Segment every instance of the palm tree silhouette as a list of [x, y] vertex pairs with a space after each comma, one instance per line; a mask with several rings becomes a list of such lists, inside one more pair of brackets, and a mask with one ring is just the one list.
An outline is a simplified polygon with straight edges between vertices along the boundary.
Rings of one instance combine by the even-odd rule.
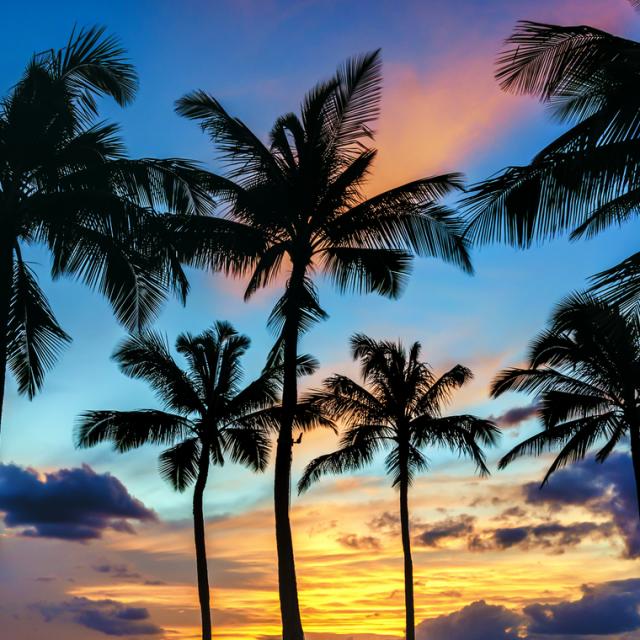
[[394, 487], [399, 487], [400, 501], [400, 521], [404, 560], [406, 619], [406, 640], [415, 640], [415, 626], [412, 560], [409, 521], [408, 490], [416, 474], [428, 468], [428, 461], [421, 450], [427, 447], [446, 447], [472, 459], [481, 474], [489, 474], [480, 444], [495, 445], [499, 431], [492, 422], [469, 415], [442, 416], [442, 409], [453, 393], [472, 377], [471, 371], [459, 364], [438, 378], [427, 364], [420, 361], [421, 347], [417, 341], [407, 350], [399, 343], [375, 340], [357, 333], [351, 340], [353, 358], [361, 360], [361, 373], [364, 386], [343, 375], [335, 375], [325, 380], [323, 389], [306, 398], [333, 420], [342, 420], [347, 425], [335, 452], [315, 458], [306, 468], [298, 486], [300, 492], [305, 491], [323, 475], [357, 470], [372, 462], [378, 452], [388, 450], [385, 465]]
[[183, 332], [176, 340], [176, 349], [186, 360], [188, 368], [182, 369], [172, 356], [164, 339], [157, 333], [147, 331], [126, 339], [113, 355], [125, 375], [147, 381], [167, 410], [112, 411], [108, 410], [89, 411], [81, 415], [76, 429], [75, 440], [78, 447], [91, 447], [103, 442], [111, 442], [117, 451], [122, 452], [147, 444], [170, 445], [159, 457], [159, 472], [176, 490], [183, 491], [194, 483], [193, 510], [197, 575], [203, 640], [211, 640], [210, 602], [203, 507], [203, 496], [211, 464], [222, 466], [227, 457], [256, 471], [263, 471], [267, 464], [271, 445], [270, 436], [278, 416], [271, 411], [279, 402], [281, 375], [278, 371], [265, 370], [262, 375], [246, 386], [242, 386], [243, 371], [241, 360], [251, 343], [247, 337], [239, 334], [227, 322], [217, 322], [213, 328], [195, 336]]
[[625, 315], [615, 306], [586, 294], [574, 294], [562, 302], [554, 312], [549, 327], [530, 344], [527, 369], [507, 369], [499, 374], [492, 386], [492, 395], [496, 397], [508, 391], [524, 391], [539, 395], [539, 415], [544, 430], [519, 444], [503, 457], [498, 466], [502, 469], [523, 455], [539, 455], [546, 451], [561, 449], [544, 477], [543, 486], [556, 470], [581, 459], [599, 442], [603, 443], [595, 458], [603, 463], [618, 444], [629, 437], [636, 484], [640, 492], [640, 415], [638, 397], [640, 374], [640, 321], [637, 315]]
[[[568, 231], [573, 239], [594, 236], [610, 226], [622, 224], [637, 214], [640, 201], [640, 94], [635, 90], [640, 69], [640, 44], [588, 26], [560, 26], [524, 21], [519, 23], [498, 60], [497, 78], [503, 89], [516, 93], [533, 94], [549, 105], [554, 119], [571, 125], [570, 129], [540, 151], [528, 165], [509, 167], [496, 176], [473, 186], [466, 201], [470, 218], [468, 233], [472, 239], [483, 242], [499, 240], [523, 247]], [[608, 299], [629, 306], [640, 302], [640, 252], [591, 278], [595, 289]]]
[[44, 375], [69, 337], [57, 322], [30, 266], [23, 256], [22, 245], [42, 245], [51, 252], [53, 278], [69, 274], [103, 293], [110, 301], [119, 320], [131, 329], [141, 327], [151, 318], [170, 288], [184, 297], [189, 286], [155, 208], [184, 213], [207, 212], [210, 200], [202, 183], [202, 174], [192, 163], [182, 160], [128, 159], [115, 125], [97, 121], [97, 98], [107, 95], [123, 106], [134, 98], [138, 77], [115, 38], [105, 35], [103, 28], [75, 31], [64, 48], [35, 55], [21, 78], [0, 104], [0, 201], [2, 209], [2, 232], [0, 236], [0, 417], [2, 409], [7, 364], [15, 376], [19, 392], [33, 396], [42, 385]]
[[317, 84], [304, 99], [299, 117], [292, 112], [277, 119], [266, 146], [242, 121], [229, 115], [214, 97], [198, 90], [177, 101], [177, 112], [198, 122], [217, 145], [228, 169], [226, 177], [212, 177], [219, 199], [228, 205], [226, 218], [188, 219], [181, 228], [182, 258], [194, 264], [250, 277], [244, 298], [249, 298], [258, 289], [272, 284], [279, 274], [288, 273], [285, 290], [269, 317], [269, 324], [279, 335], [272, 356], [283, 364], [282, 420], [276, 449], [274, 493], [280, 600], [284, 640], [303, 640], [289, 512], [292, 451], [292, 427], [297, 399], [296, 361], [300, 336], [326, 315], [319, 302], [312, 276], [324, 273], [341, 291], [376, 292], [393, 298], [400, 294], [414, 253], [442, 258], [470, 272], [471, 268], [458, 216], [436, 201], [461, 185], [458, 173], [417, 180], [366, 199], [362, 192], [377, 152], [371, 146], [371, 126], [378, 115], [381, 86], [381, 63], [379, 50], [347, 61], [330, 80]]

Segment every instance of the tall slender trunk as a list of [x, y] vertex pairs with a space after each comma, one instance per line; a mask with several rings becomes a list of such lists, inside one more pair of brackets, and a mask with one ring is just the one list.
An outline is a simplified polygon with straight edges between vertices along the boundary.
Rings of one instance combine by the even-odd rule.
[[410, 530], [408, 500], [408, 474], [406, 468], [406, 463], [400, 462], [405, 467], [401, 470], [400, 489], [400, 515], [401, 533], [404, 561], [405, 600], [406, 622], [406, 640], [415, 640], [414, 586], [413, 583], [413, 566], [411, 552]]
[[12, 289], [13, 267], [13, 249], [6, 239], [1, 239], [0, 244], [0, 430], [2, 425], [2, 416], [3, 412], [6, 381], [6, 375], [8, 352], [8, 327], [10, 306]]
[[304, 636], [299, 607], [294, 553], [290, 519], [289, 515], [293, 434], [293, 425], [297, 403], [297, 365], [298, 321], [295, 294], [298, 279], [305, 275], [294, 267], [289, 285], [292, 289], [290, 299], [292, 303], [287, 312], [283, 333], [284, 350], [283, 377], [282, 417], [276, 450], [274, 487], [274, 503], [280, 603], [283, 640], [303, 640]]
[[209, 448], [203, 445], [199, 463], [199, 469], [194, 490], [193, 499], [194, 534], [199, 603], [201, 612], [202, 640], [211, 640], [211, 626], [210, 597], [207, 562], [203, 505], [203, 496], [208, 476], [209, 462]]
[[637, 506], [640, 518], [640, 427], [632, 421], [630, 431], [630, 435], [632, 459], [636, 488]]

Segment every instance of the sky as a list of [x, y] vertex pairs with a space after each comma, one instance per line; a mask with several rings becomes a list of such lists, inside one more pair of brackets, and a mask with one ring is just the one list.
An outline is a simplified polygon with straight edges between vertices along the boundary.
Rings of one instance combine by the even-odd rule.
[[[474, 370], [474, 380], [456, 395], [449, 410], [493, 418], [504, 428], [501, 446], [488, 453], [492, 477], [478, 479], [472, 466], [445, 451], [428, 452], [431, 470], [416, 480], [410, 495], [419, 640], [628, 640], [640, 638], [640, 542], [628, 456], [623, 449], [603, 468], [588, 460], [558, 474], [545, 491], [537, 490], [549, 458], [525, 459], [498, 473], [499, 456], [537, 428], [530, 398], [512, 393], [490, 401], [487, 388], [500, 368], [522, 364], [528, 341], [542, 328], [555, 304], [570, 292], [585, 287], [588, 277], [635, 252], [639, 224], [631, 223], [586, 242], [573, 243], [561, 238], [524, 252], [498, 245], [473, 249], [474, 277], [431, 259], [417, 259], [408, 286], [400, 300], [340, 295], [319, 280], [321, 302], [331, 317], [304, 337], [303, 349], [319, 358], [321, 368], [303, 385], [311, 389], [332, 372], [358, 375], [347, 346], [355, 330], [374, 337], [421, 341], [426, 359], [439, 373], [460, 362]], [[120, 123], [131, 156], [188, 157], [219, 170], [212, 144], [195, 125], [173, 113], [174, 101], [192, 89], [208, 90], [263, 138], [278, 115], [297, 108], [305, 92], [350, 56], [381, 47], [384, 64], [382, 114], [375, 133], [379, 154], [370, 185], [371, 193], [423, 176], [450, 171], [464, 171], [469, 182], [485, 178], [507, 165], [523, 163], [563, 130], [534, 99], [502, 93], [493, 78], [493, 60], [517, 19], [596, 26], [631, 38], [640, 36], [640, 17], [625, 0], [571, 0], [277, 1], [95, 2], [70, 0], [64, 3], [7, 3], [0, 33], [9, 55], [0, 57], [0, 90], [9, 90], [33, 52], [63, 45], [73, 26], [103, 25], [122, 40], [142, 80], [136, 101], [123, 110], [105, 102], [102, 116]], [[13, 381], [8, 383], [0, 453], [0, 626], [11, 639], [197, 638], [198, 619], [189, 493], [175, 494], [157, 473], [157, 449], [149, 448], [118, 455], [105, 446], [79, 451], [72, 444], [73, 424], [83, 410], [158, 407], [144, 383], [123, 377], [109, 356], [125, 334], [102, 297], [69, 280], [50, 282], [48, 256], [36, 248], [27, 253], [63, 327], [74, 338], [34, 401], [18, 396]], [[293, 502], [292, 516], [303, 621], [309, 640], [397, 640], [403, 635], [402, 563], [397, 498], [380, 460], [356, 475], [325, 479]], [[205, 499], [215, 638], [222, 640], [277, 639], [279, 619], [271, 490], [273, 467], [260, 476], [229, 464], [212, 471]], [[248, 379], [259, 372], [273, 340], [265, 324], [278, 287], [242, 302], [242, 283], [204, 272], [191, 271], [192, 291], [185, 307], [174, 300], [165, 306], [155, 326], [172, 342], [181, 331], [199, 332], [221, 318], [253, 339], [246, 361]], [[335, 447], [333, 433], [308, 433], [294, 451], [294, 481], [310, 459]]]

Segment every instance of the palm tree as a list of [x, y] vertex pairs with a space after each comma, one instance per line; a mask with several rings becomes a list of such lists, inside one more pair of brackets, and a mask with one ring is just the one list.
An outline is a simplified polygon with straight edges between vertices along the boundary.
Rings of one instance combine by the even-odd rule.
[[119, 320], [131, 329], [138, 329], [153, 316], [169, 288], [185, 297], [188, 285], [156, 209], [184, 214], [207, 212], [210, 200], [202, 183], [203, 176], [194, 164], [182, 160], [128, 159], [116, 125], [97, 121], [97, 98], [110, 95], [119, 105], [128, 104], [134, 97], [138, 79], [117, 40], [98, 28], [73, 32], [65, 48], [34, 55], [22, 77], [0, 104], [0, 209], [2, 213], [0, 240], [0, 416], [2, 409], [7, 363], [16, 378], [19, 392], [33, 396], [43, 383], [43, 376], [70, 337], [60, 328], [29, 264], [23, 257], [24, 245], [42, 245], [51, 253], [53, 278], [69, 274], [104, 294], [111, 303]]
[[114, 449], [122, 453], [146, 444], [171, 445], [159, 457], [159, 472], [175, 489], [182, 492], [194, 483], [193, 510], [197, 576], [203, 640], [211, 640], [210, 600], [204, 526], [203, 497], [211, 464], [223, 466], [226, 456], [256, 471], [263, 471], [267, 465], [270, 448], [269, 426], [273, 419], [269, 411], [278, 403], [282, 376], [275, 370], [265, 370], [261, 376], [246, 386], [242, 386], [243, 370], [241, 361], [251, 342], [245, 335], [239, 335], [227, 322], [217, 322], [213, 328], [195, 336], [183, 332], [176, 340], [176, 349], [186, 360], [188, 368], [182, 369], [172, 356], [164, 339], [156, 333], [147, 331], [126, 339], [115, 352], [114, 357], [123, 372], [130, 377], [147, 381], [167, 410], [152, 409], [129, 411], [97, 410], [84, 413], [78, 423], [75, 438], [77, 447], [91, 447], [105, 441], [113, 443]]
[[446, 447], [472, 459], [482, 475], [489, 473], [480, 444], [492, 446], [497, 442], [498, 429], [492, 422], [469, 415], [442, 416], [442, 409], [453, 393], [473, 376], [471, 371], [459, 364], [438, 378], [427, 364], [420, 361], [421, 345], [416, 341], [407, 351], [401, 343], [374, 340], [366, 336], [357, 334], [351, 340], [353, 358], [361, 360], [361, 373], [364, 386], [345, 376], [336, 374], [324, 381], [323, 389], [310, 395], [308, 401], [316, 405], [332, 419], [345, 421], [346, 429], [335, 452], [315, 458], [306, 468], [298, 486], [300, 493], [324, 475], [357, 470], [372, 462], [379, 451], [388, 451], [384, 464], [392, 479], [392, 486], [399, 487], [401, 533], [404, 557], [406, 620], [406, 640], [415, 640], [413, 576], [409, 522], [408, 491], [416, 474], [428, 468], [428, 461], [421, 450], [427, 447]]
[[[568, 231], [573, 239], [594, 236], [612, 225], [621, 225], [637, 214], [640, 206], [640, 96], [636, 88], [640, 67], [640, 44], [588, 26], [561, 26], [524, 21], [519, 23], [498, 60], [497, 77], [503, 89], [519, 94], [532, 94], [548, 105], [555, 120], [572, 125], [569, 129], [539, 152], [529, 165], [509, 167], [494, 177], [473, 186], [466, 201], [470, 218], [469, 237], [484, 242], [496, 240], [523, 247]], [[593, 277], [594, 287], [606, 298], [629, 307], [640, 302], [640, 252]]]
[[498, 467], [504, 468], [522, 455], [540, 455], [545, 451], [560, 450], [544, 478], [543, 486], [555, 471], [570, 463], [583, 459], [589, 450], [598, 444], [602, 445], [596, 456], [597, 461], [604, 462], [615, 448], [629, 437], [636, 484], [640, 492], [640, 318], [636, 315], [625, 315], [615, 306], [586, 294], [574, 294], [562, 302], [555, 310], [548, 328], [530, 344], [527, 367], [507, 369], [499, 374], [492, 387], [492, 395], [496, 397], [508, 391], [522, 391], [534, 393], [541, 399], [539, 413], [543, 431], [521, 442], [502, 458]]
[[284, 291], [269, 317], [269, 324], [279, 335], [272, 355], [283, 364], [282, 420], [276, 449], [274, 495], [280, 599], [284, 640], [303, 640], [289, 515], [292, 450], [292, 427], [297, 400], [296, 361], [300, 337], [315, 322], [326, 318], [313, 279], [316, 274], [326, 275], [341, 291], [376, 292], [393, 298], [400, 294], [414, 254], [440, 257], [470, 271], [470, 264], [458, 217], [436, 201], [461, 185], [458, 173], [420, 179], [365, 199], [363, 189], [377, 152], [371, 146], [371, 126], [378, 115], [381, 86], [381, 63], [379, 50], [348, 61], [331, 79], [315, 86], [303, 100], [300, 117], [291, 112], [277, 119], [266, 145], [242, 121], [229, 115], [214, 97], [200, 90], [185, 96], [177, 102], [177, 113], [198, 121], [217, 145], [228, 170], [226, 176], [212, 177], [219, 200], [227, 204], [226, 217], [189, 219], [180, 226], [181, 258], [197, 266], [206, 266], [249, 278], [244, 298], [273, 283], [280, 274], [288, 274]]

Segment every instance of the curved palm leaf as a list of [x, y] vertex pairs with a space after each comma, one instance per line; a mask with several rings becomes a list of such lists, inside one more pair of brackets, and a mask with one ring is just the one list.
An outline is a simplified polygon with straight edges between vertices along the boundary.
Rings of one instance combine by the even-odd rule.
[[116, 411], [95, 410], [86, 412], [81, 415], [76, 426], [75, 435], [76, 446], [83, 448], [91, 447], [103, 442], [111, 442], [117, 451], [124, 452], [147, 444], [166, 445], [174, 442], [189, 435], [195, 430], [192, 422], [185, 417], [156, 410]]
[[623, 314], [619, 308], [587, 295], [574, 295], [569, 297], [555, 310], [548, 328], [531, 344], [528, 368], [504, 370], [492, 385], [492, 395], [497, 396], [509, 390], [532, 392], [538, 394], [543, 431], [523, 441], [504, 456], [498, 464], [503, 469], [517, 458], [526, 455], [539, 455], [546, 450], [561, 449], [544, 477], [543, 485], [557, 469], [584, 458], [590, 449], [602, 442], [596, 458], [602, 463], [625, 437], [639, 427], [632, 419], [636, 412], [637, 374], [640, 369], [640, 336], [637, 317]]
[[13, 274], [12, 295], [10, 300], [7, 333], [8, 340], [6, 357], [8, 365], [17, 380], [19, 393], [26, 393], [31, 399], [42, 386], [45, 372], [53, 366], [61, 349], [70, 341], [70, 337], [59, 326], [34, 274], [18, 254], [14, 263]]
[[194, 483], [198, 474], [198, 461], [200, 457], [201, 445], [199, 439], [194, 437], [182, 441], [161, 453], [159, 459], [159, 471], [161, 476], [170, 483], [175, 490], [182, 492]]

